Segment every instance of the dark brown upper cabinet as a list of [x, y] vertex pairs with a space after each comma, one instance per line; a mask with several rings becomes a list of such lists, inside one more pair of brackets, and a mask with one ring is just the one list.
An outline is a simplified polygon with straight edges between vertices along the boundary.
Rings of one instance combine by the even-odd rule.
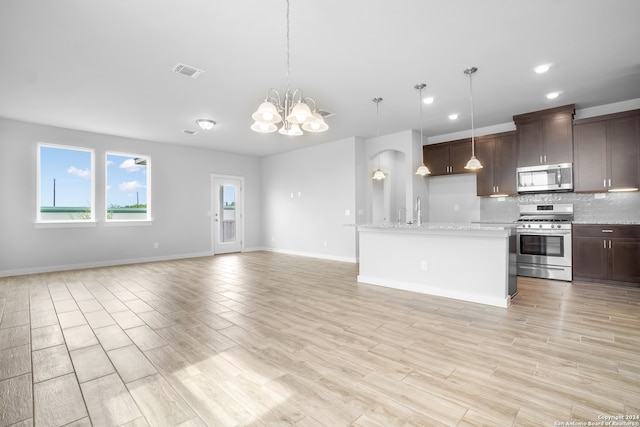
[[640, 184], [640, 109], [631, 111], [575, 121], [574, 126], [574, 191], [579, 192], [599, 192], [625, 188], [637, 188]]
[[515, 172], [516, 166], [516, 132], [505, 132], [476, 138], [476, 143], [475, 148], [476, 156], [483, 166], [477, 173], [477, 196], [512, 195], [516, 194], [516, 176]]
[[428, 167], [431, 172], [431, 176], [435, 176], [453, 174], [466, 173], [471, 172], [463, 168], [471, 157], [472, 152], [470, 139], [469, 139], [426, 145], [423, 146], [423, 158], [424, 164]]
[[517, 166], [533, 166], [543, 164], [566, 163], [573, 162], [573, 118], [575, 111], [575, 104], [540, 111], [513, 116], [516, 126], [517, 142]]

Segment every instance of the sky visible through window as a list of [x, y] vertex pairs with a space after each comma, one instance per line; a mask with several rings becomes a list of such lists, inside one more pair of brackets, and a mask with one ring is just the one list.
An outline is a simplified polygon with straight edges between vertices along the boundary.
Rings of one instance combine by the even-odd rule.
[[135, 157], [130, 155], [123, 155], [107, 153], [107, 207], [135, 207], [147, 204], [147, 159]]
[[91, 151], [76, 150], [44, 146], [40, 146], [40, 206], [45, 207], [91, 207], [91, 201], [92, 179], [91, 166]]

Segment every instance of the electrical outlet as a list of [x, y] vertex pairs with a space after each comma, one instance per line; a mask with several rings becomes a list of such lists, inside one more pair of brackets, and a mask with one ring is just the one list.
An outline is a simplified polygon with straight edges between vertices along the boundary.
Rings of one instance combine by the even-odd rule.
[[421, 266], [421, 270], [426, 271], [428, 270], [428, 262], [426, 260], [422, 260], [420, 264]]
[[326, 247], [327, 247], [327, 243], [328, 244], [326, 240], [323, 242], [323, 246]]
[[154, 242], [154, 248], [157, 249], [159, 248], [159, 244], [158, 242]]
[[459, 211], [460, 208], [458, 204], [455, 204], [454, 207], [454, 211]]

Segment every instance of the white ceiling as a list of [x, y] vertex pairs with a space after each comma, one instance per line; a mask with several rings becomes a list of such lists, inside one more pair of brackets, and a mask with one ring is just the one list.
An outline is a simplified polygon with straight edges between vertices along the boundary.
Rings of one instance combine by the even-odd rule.
[[[469, 82], [463, 70], [471, 65], [480, 69], [472, 78], [476, 128], [510, 122], [513, 115], [574, 103], [581, 108], [640, 98], [640, 0], [332, 0], [314, 1], [291, 0], [291, 88], [299, 87], [323, 109], [334, 113], [327, 132], [294, 138], [276, 134], [256, 134], [250, 130], [251, 116], [270, 88], [286, 90], [286, 0], [217, 1], [213, 0], [1, 0], [0, 7], [0, 116], [61, 127], [262, 156], [353, 136], [370, 137], [377, 133], [374, 97], [384, 97], [380, 107], [380, 133], [386, 134], [419, 127], [418, 94], [413, 85], [423, 82], [428, 85], [423, 94], [436, 96], [436, 103], [424, 107], [424, 136], [447, 134], [470, 129]], [[207, 117], [218, 122], [217, 128], [191, 136], [183, 134], [183, 129], [197, 130], [194, 120]], [[196, 81], [172, 72], [177, 62], [205, 70]], [[553, 63], [550, 73], [537, 75], [531, 69], [541, 63]], [[551, 90], [562, 91], [560, 98], [549, 102], [544, 95]], [[456, 123], [446, 118], [451, 111], [461, 113]]]

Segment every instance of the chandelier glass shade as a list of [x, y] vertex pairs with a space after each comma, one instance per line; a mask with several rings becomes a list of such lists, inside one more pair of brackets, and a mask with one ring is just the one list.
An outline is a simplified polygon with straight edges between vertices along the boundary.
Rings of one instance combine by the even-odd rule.
[[470, 97], [471, 113], [471, 121], [472, 155], [467, 163], [464, 168], [470, 170], [477, 170], [483, 168], [483, 167], [479, 160], [475, 156], [475, 148], [474, 125], [474, 113], [473, 100], [472, 79], [472, 75], [477, 71], [477, 67], [471, 67], [464, 70], [464, 73], [469, 76]]
[[[425, 146], [424, 145], [423, 138], [423, 120], [422, 107], [423, 103], [422, 90], [426, 87], [426, 83], [415, 84], [414, 88], [419, 91], [420, 115], [420, 127], [421, 147]], [[416, 175], [425, 176], [430, 175], [431, 173], [427, 166], [424, 163], [424, 158], [422, 163], [417, 169], [415, 173]]]
[[[290, 72], [290, 37], [289, 0], [285, 3], [287, 12], [286, 16], [287, 66], [287, 89], [283, 96], [275, 88], [270, 88], [267, 92], [267, 96], [257, 109], [252, 115], [254, 122], [251, 126], [252, 131], [263, 133], [278, 132], [285, 135], [295, 136], [302, 135], [305, 131], [314, 133], [328, 131], [328, 126], [317, 108], [317, 104], [312, 98], [304, 97], [300, 89], [289, 90]], [[313, 109], [310, 108], [309, 103], [313, 103]]]

